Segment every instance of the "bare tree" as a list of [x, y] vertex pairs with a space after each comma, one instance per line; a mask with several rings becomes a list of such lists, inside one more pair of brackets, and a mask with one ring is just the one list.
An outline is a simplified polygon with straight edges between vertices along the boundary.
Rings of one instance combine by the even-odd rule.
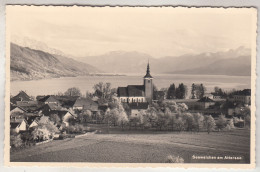
[[68, 96], [81, 96], [82, 95], [80, 89], [75, 87], [71, 87], [73, 88], [69, 88], [64, 94]]

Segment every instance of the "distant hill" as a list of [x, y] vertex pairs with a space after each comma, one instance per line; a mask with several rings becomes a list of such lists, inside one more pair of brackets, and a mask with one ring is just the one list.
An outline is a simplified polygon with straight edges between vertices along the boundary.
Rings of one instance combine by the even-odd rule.
[[151, 68], [151, 72], [159, 74], [162, 73], [181, 74], [207, 74], [218, 75], [222, 74], [227, 75], [237, 75], [239, 76], [250, 75], [251, 65], [250, 53], [251, 53], [250, 49], [243, 47], [238, 48], [233, 50], [233, 49], [223, 52], [210, 53], [210, 52], [198, 54], [188, 54], [180, 56], [171, 56], [159, 58], [155, 58], [150, 56], [150, 55], [138, 52], [133, 52], [117, 51], [98, 56], [92, 56], [77, 58], [77, 60], [90, 64], [101, 69], [105, 72], [112, 73], [143, 73], [145, 72], [148, 59], [149, 59]]
[[97, 56], [89, 56], [87, 57], [77, 58], [77, 60], [88, 63], [103, 70], [104, 72], [111, 73], [143, 73], [146, 67], [148, 59], [153, 60], [151, 61], [155, 60], [149, 55], [143, 53], [135, 52], [113, 51], [103, 55]]
[[233, 59], [222, 59], [212, 63], [206, 66], [201, 67], [197, 68], [189, 69], [181, 71], [175, 71], [171, 73], [182, 74], [198, 74], [217, 75], [223, 75], [242, 76], [250, 76], [251, 74], [251, 61], [250, 56], [240, 56], [240, 57]]
[[94, 67], [90, 65], [85, 63], [79, 62], [70, 58], [59, 55], [53, 55], [49, 53], [39, 50], [19, 46], [15, 44], [11, 43], [10, 56], [11, 64], [10, 62], [11, 76], [11, 80], [30, 80], [48, 78], [65, 77], [72, 76], [87, 75], [91, 73], [102, 72]]

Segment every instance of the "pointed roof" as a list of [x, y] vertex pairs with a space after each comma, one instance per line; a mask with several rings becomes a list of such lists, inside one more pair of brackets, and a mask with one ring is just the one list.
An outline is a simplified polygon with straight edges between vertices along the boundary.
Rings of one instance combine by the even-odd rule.
[[144, 78], [153, 78], [150, 73], [150, 70], [149, 61], [148, 61], [146, 75], [145, 74]]
[[15, 104], [16, 104], [17, 101], [30, 101], [31, 99], [24, 91], [20, 91], [16, 96], [12, 97], [10, 101]]

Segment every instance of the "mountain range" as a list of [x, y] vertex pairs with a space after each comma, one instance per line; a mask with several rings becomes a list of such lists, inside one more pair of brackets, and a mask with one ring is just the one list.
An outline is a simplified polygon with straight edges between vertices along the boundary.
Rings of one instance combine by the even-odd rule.
[[70, 77], [90, 74], [100, 72], [97, 68], [85, 63], [76, 61], [77, 60], [59, 55], [52, 54], [39, 50], [37, 50], [26, 47], [22, 47], [18, 45], [11, 43], [10, 52], [10, 66], [11, 80], [31, 80], [47, 78]]
[[76, 57], [64, 54], [63, 52], [49, 47], [44, 43], [30, 39], [14, 39], [17, 44], [11, 43], [11, 80], [33, 80], [37, 79], [50, 78], [74, 76], [86, 75], [100, 73], [112, 73], [116, 74], [129, 73], [133, 73], [144, 74], [146, 69], [147, 61], [149, 60], [152, 74], [161, 74], [165, 73], [170, 74], [188, 74], [213, 75], [251, 76], [251, 53], [250, 49], [244, 47], [240, 47], [236, 49], [231, 49], [227, 51], [211, 53], [211, 52], [196, 54], [187, 54], [179, 56], [170, 56], [155, 58], [147, 54], [135, 51], [130, 52], [124, 51], [114, 51], [101, 55], [94, 56]]
[[210, 53], [192, 54], [188, 54], [180, 56], [170, 56], [158, 58], [155, 58], [147, 54], [138, 52], [130, 52], [118, 51], [110, 52], [106, 54], [97, 56], [90, 56], [78, 58], [76, 59], [80, 61], [87, 63], [101, 69], [105, 72], [112, 73], [144, 73], [145, 71], [148, 59], [150, 63], [152, 73], [156, 73], [157, 74], [161, 73], [176, 74], [192, 74], [225, 75], [246, 76], [250, 76], [251, 72], [251, 50], [247, 48], [243, 47], [238, 48], [233, 50], [233, 49], [223, 52]]

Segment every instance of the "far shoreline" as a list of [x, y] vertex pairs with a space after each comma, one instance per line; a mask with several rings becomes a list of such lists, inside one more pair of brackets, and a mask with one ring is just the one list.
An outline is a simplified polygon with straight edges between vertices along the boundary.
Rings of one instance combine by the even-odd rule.
[[[114, 73], [98, 73], [94, 74], [84, 75], [74, 76], [70, 76], [52, 77], [40, 78], [30, 79], [18, 80], [20, 79], [14, 80], [11, 79], [10, 82], [14, 83], [15, 82], [33, 81], [36, 81], [50, 79], [55, 79], [72, 78], [82, 77], [93, 76], [101, 76], [99, 77], [105, 76], [103, 77], [110, 76], [114, 77], [123, 76], [142, 76], [142, 74], [132, 73], [112, 74]], [[164, 73], [162, 74], [155, 74], [152, 76], [173, 76], [171, 75], [180, 76], [211, 76], [218, 77], [216, 76], [223, 77], [251, 77], [251, 75], [230, 75], [210, 74], [177, 74]]]

